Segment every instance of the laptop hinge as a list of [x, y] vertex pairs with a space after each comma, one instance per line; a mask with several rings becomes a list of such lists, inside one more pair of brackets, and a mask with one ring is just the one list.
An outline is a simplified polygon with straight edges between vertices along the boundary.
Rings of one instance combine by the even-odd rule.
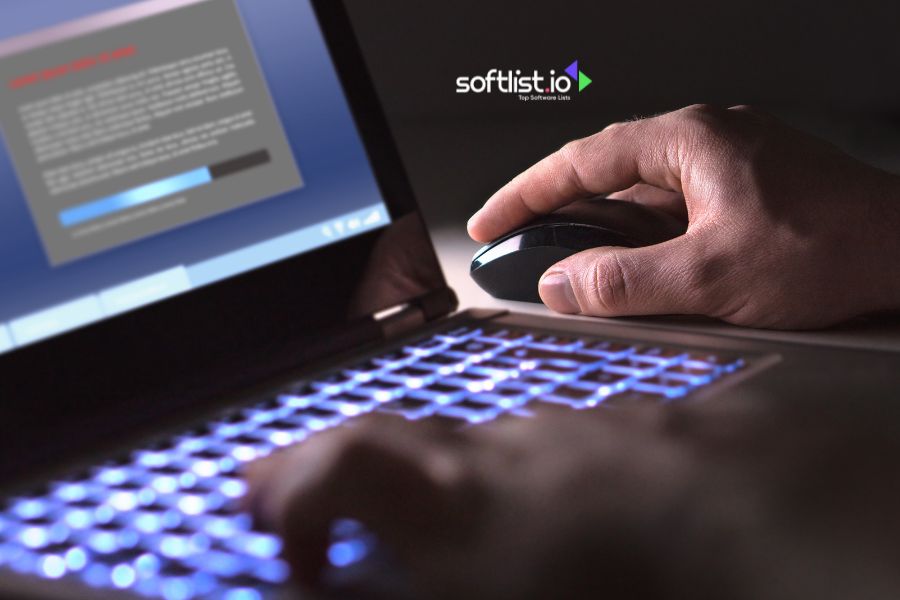
[[457, 299], [452, 290], [446, 288], [421, 297], [411, 302], [399, 305], [376, 313], [373, 317], [381, 328], [384, 339], [394, 339], [405, 335], [429, 322], [452, 313], [457, 308]]

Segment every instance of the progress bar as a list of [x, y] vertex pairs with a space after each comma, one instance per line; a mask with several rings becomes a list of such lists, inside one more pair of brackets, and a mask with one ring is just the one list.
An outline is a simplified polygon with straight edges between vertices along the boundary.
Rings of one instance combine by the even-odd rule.
[[209, 166], [196, 169], [153, 182], [110, 196], [68, 208], [59, 213], [59, 221], [64, 228], [70, 228], [99, 218], [162, 199], [169, 196], [210, 184], [215, 180], [266, 164], [272, 160], [268, 150], [260, 150], [255, 152]]

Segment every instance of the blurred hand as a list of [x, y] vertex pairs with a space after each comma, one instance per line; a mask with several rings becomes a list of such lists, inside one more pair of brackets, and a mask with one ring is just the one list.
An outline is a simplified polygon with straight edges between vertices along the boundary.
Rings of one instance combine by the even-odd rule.
[[702, 314], [740, 325], [775, 328], [809, 328], [829, 325], [863, 313], [900, 309], [900, 178], [861, 163], [822, 142], [799, 133], [750, 108], [717, 109], [698, 105], [653, 118], [613, 125], [590, 137], [570, 143], [524, 172], [496, 193], [468, 223], [471, 237], [486, 243], [542, 214], [549, 213], [574, 200], [599, 195], [645, 203], [688, 219], [687, 234], [665, 243], [641, 249], [601, 248], [580, 253], [552, 267], [540, 281], [540, 297], [557, 312], [604, 316], [664, 314]]
[[363, 421], [359, 427], [332, 431], [256, 464], [250, 472], [249, 504], [258, 518], [285, 536], [286, 555], [300, 581], [315, 585], [324, 566], [330, 526], [339, 517], [357, 518], [392, 548], [410, 574], [418, 597], [446, 599], [564, 598], [714, 598], [718, 600], [816, 598], [820, 600], [887, 598], [900, 596], [900, 507], [900, 444], [895, 431], [855, 415], [862, 427], [848, 427], [846, 415], [827, 421], [811, 419], [809, 409], [770, 428], [762, 415], [743, 410], [692, 412], [670, 407], [641, 407], [591, 413], [551, 412], [531, 420], [504, 421], [454, 434], [392, 418]]

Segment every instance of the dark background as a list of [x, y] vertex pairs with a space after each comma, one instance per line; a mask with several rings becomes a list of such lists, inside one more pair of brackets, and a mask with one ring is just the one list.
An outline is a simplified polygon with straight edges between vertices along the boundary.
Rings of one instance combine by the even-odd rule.
[[[774, 2], [732, 1], [621, 1], [556, 0], [551, 2], [496, 0], [417, 1], [413, 0], [347, 0], [353, 22], [418, 195], [432, 224], [459, 222], [512, 176], [568, 140], [595, 132], [610, 122], [658, 113], [699, 102], [727, 105], [752, 104], [766, 108], [800, 128], [822, 136], [869, 163], [900, 173], [900, 3], [893, 1], [832, 2], [804, 0]], [[595, 83], [571, 102], [526, 103], [505, 95], [456, 95], [455, 79], [464, 75], [484, 75], [490, 68], [559, 71], [576, 59]]]

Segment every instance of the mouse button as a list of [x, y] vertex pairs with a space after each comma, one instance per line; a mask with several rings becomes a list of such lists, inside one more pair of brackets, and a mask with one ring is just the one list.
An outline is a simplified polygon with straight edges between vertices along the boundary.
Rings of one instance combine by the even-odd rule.
[[477, 251], [473, 259], [471, 270], [474, 270], [484, 265], [509, 254], [518, 251], [521, 247], [523, 239], [521, 235], [513, 235], [504, 240], [486, 245]]

